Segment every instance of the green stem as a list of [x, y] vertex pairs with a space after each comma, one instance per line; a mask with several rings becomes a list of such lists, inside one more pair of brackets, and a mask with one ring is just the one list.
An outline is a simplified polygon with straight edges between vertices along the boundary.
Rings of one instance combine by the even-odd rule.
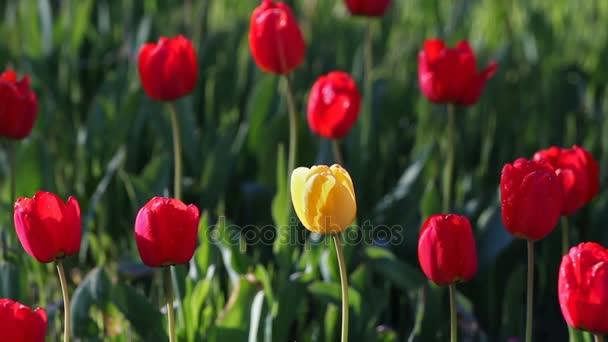
[[532, 342], [533, 311], [533, 301], [534, 279], [534, 241], [530, 240], [527, 240], [528, 257], [527, 262], [527, 294], [526, 317], [526, 323], [525, 342]]
[[181, 138], [178, 117], [174, 102], [169, 104], [170, 111], [173, 141], [174, 155], [174, 198], [181, 199], [182, 195], [182, 179]]
[[67, 281], [64, 270], [63, 261], [62, 259], [56, 259], [56, 266], [58, 273], [60, 281], [62, 292], [64, 307], [64, 342], [70, 342], [70, 326], [71, 322], [70, 313], [71, 308], [70, 305], [70, 299], [69, 297]]
[[176, 342], [175, 327], [175, 317], [173, 303], [174, 302], [173, 287], [171, 272], [172, 266], [165, 266], [163, 270], [166, 299], [168, 319], [169, 339], [170, 342]]
[[344, 254], [342, 246], [340, 234], [338, 233], [332, 235], [334, 242], [338, 259], [341, 283], [342, 303], [342, 313], [341, 342], [348, 342], [349, 313], [348, 290], [348, 281], [347, 272]]
[[9, 150], [9, 157], [10, 177], [10, 194], [11, 206], [15, 202], [16, 198], [16, 159], [15, 142], [10, 141], [8, 142], [9, 146], [8, 148]]
[[287, 98], [289, 117], [289, 139], [288, 162], [288, 180], [291, 176], [291, 172], [295, 169], [295, 163], [297, 151], [297, 118], [295, 100], [292, 83], [288, 75], [284, 77], [287, 87]]
[[340, 145], [340, 141], [337, 139], [333, 139], [332, 142], [332, 146], [334, 157], [335, 163], [336, 163], [344, 167], [344, 160], [341, 152]]
[[599, 334], [594, 334], [594, 341], [597, 342], [603, 342], [604, 340], [604, 336]]
[[363, 146], [369, 146], [371, 130], [371, 123], [373, 103], [373, 39], [371, 25], [372, 21], [367, 19], [365, 28], [364, 49], [364, 93], [366, 98], [365, 105], [366, 107], [363, 114], [362, 126]]
[[455, 284], [451, 283], [449, 286], [450, 311], [450, 337], [451, 335], [450, 342], [457, 342], [457, 318], [456, 297], [456, 293]]
[[455, 104], [448, 104], [447, 109], [448, 118], [447, 129], [446, 163], [444, 170], [443, 199], [443, 212], [446, 213], [450, 212], [451, 204], [452, 187], [454, 170], [455, 139], [456, 130], [455, 127]]
[[568, 253], [570, 245], [569, 236], [569, 230], [568, 219], [566, 216], [562, 216], [561, 220], [562, 224], [562, 255], [566, 255]]

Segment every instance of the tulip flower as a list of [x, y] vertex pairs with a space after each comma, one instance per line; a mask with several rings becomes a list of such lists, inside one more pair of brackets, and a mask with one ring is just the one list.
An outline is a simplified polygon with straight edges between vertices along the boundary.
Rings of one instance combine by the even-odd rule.
[[45, 263], [51, 262], [64, 257], [76, 254], [80, 248], [81, 238], [81, 225], [80, 208], [77, 200], [71, 196], [65, 204], [56, 194], [40, 191], [31, 198], [19, 198], [15, 204], [14, 221], [17, 235], [26, 252], [40, 262]]
[[341, 283], [342, 305], [342, 321], [341, 342], [348, 342], [348, 279], [342, 243], [339, 233], [345, 230], [354, 221], [356, 214], [356, 199], [353, 184], [348, 172], [339, 165], [335, 164], [330, 167], [324, 165], [314, 166], [310, 168], [302, 167], [295, 169], [291, 176], [291, 193], [292, 203], [298, 217], [304, 226], [310, 231], [321, 234], [332, 234], [339, 264]]
[[185, 205], [181, 200], [159, 197], [153, 197], [146, 205], [142, 207], [137, 215], [135, 225], [135, 240], [143, 263], [151, 267], [160, 267], [170, 265], [188, 263], [192, 257], [196, 247], [198, 230], [199, 210], [195, 205]]
[[391, 2], [390, 0], [345, 0], [345, 3], [349, 11], [352, 15], [361, 16], [376, 17], [383, 16], [385, 12], [389, 6]]
[[15, 203], [14, 220], [16, 231], [19, 239], [26, 252], [42, 263], [55, 262], [61, 285], [64, 307], [64, 342], [70, 342], [70, 301], [67, 282], [63, 264], [63, 258], [77, 253], [80, 247], [81, 237], [81, 220], [79, 203], [71, 196], [65, 204], [57, 195], [49, 192], [39, 191], [31, 198], [21, 198]]
[[324, 165], [314, 166], [310, 168], [300, 167], [293, 171], [291, 179], [291, 194], [293, 206], [298, 217], [304, 226], [310, 231], [321, 234], [332, 234], [344, 231], [354, 220], [357, 208], [355, 194], [352, 181], [348, 172], [339, 165], [335, 164], [330, 167]]
[[138, 250], [144, 264], [153, 267], [163, 267], [168, 314], [169, 334], [170, 342], [176, 342], [173, 302], [173, 289], [171, 273], [171, 265], [188, 263], [193, 256], [196, 247], [198, 231], [199, 211], [195, 205], [186, 205], [178, 199], [158, 197], [154, 197], [138, 212], [135, 224], [135, 238]]
[[564, 198], [560, 182], [550, 166], [544, 162], [531, 161], [521, 158], [510, 164], [506, 164], [502, 170], [500, 185], [501, 189], [502, 219], [507, 230], [516, 237], [535, 241], [543, 238], [549, 234], [556, 226], [563, 208]]
[[599, 165], [589, 151], [575, 145], [570, 149], [551, 147], [549, 149], [538, 151], [534, 156], [534, 160], [545, 160], [553, 169], [561, 182], [564, 195], [564, 206], [562, 210], [562, 215], [570, 215], [592, 200], [599, 191]]
[[586, 330], [599, 335], [608, 334], [608, 250], [597, 243], [587, 242], [571, 248], [568, 254], [564, 255], [561, 262], [558, 279], [558, 294], [561, 311], [567, 323], [573, 328]]
[[542, 161], [532, 161], [521, 158], [510, 164], [503, 166], [500, 183], [502, 220], [507, 230], [512, 234], [519, 238], [527, 239], [528, 255], [528, 266], [526, 322], [526, 342], [532, 342], [532, 337], [533, 282], [534, 274], [534, 241], [544, 238], [554, 229], [560, 217], [564, 203], [564, 197], [561, 184], [550, 165]]
[[312, 131], [328, 139], [339, 139], [344, 137], [352, 127], [358, 117], [361, 103], [361, 96], [354, 81], [349, 74], [339, 71], [335, 71], [323, 76], [322, 76], [315, 82], [309, 95], [308, 108], [308, 122]]
[[249, 45], [254, 60], [259, 67], [266, 72], [285, 75], [300, 65], [303, 60], [306, 48], [306, 44], [298, 23], [289, 6], [282, 2], [274, 2], [271, 0], [264, 0], [253, 12], [250, 20]]
[[462, 281], [466, 281], [473, 277], [477, 271], [477, 255], [474, 237], [470, 222], [466, 217], [453, 214], [438, 214], [430, 217], [425, 221], [420, 232], [418, 244], [418, 256], [421, 267], [426, 276], [438, 285], [450, 285]]
[[12, 70], [8, 70], [0, 75], [0, 122], [3, 122], [0, 126], [0, 136], [12, 139], [23, 139], [29, 135], [34, 125], [38, 111], [38, 103], [36, 95], [31, 89], [29, 83], [29, 77], [27, 74], [18, 82], [16, 73]]
[[418, 73], [420, 86], [423, 93], [430, 101], [437, 103], [450, 103], [468, 106], [476, 103], [481, 95], [486, 82], [494, 75], [498, 66], [497, 62], [492, 62], [482, 71], [478, 73], [476, 57], [474, 53], [466, 40], [459, 42], [455, 48], [448, 48], [441, 39], [433, 39], [425, 41], [423, 49], [418, 55]]
[[448, 285], [450, 295], [451, 329], [451, 342], [457, 341], [457, 317], [455, 283], [462, 281], [466, 281], [473, 277], [477, 271], [477, 253], [473, 233], [470, 222], [466, 217], [453, 214], [438, 214], [428, 217], [421, 229], [418, 244], [418, 255], [420, 266], [427, 277], [438, 285]]
[[569, 238], [568, 221], [566, 216], [570, 215], [588, 203], [595, 197], [599, 190], [599, 165], [590, 152], [582, 148], [575, 145], [571, 149], [561, 148], [553, 146], [548, 149], [539, 151], [534, 154], [534, 160], [542, 160], [547, 162], [553, 169], [561, 183], [564, 195], [564, 205], [562, 211], [562, 248], [562, 253], [566, 254], [570, 246]]
[[191, 41], [183, 36], [179, 35], [172, 38], [161, 37], [157, 43], [147, 43], [141, 47], [138, 60], [139, 73], [143, 88], [149, 97], [158, 101], [173, 101], [189, 94], [193, 91], [196, 85], [198, 76], [198, 65], [196, 52]]
[[44, 309], [40, 308], [33, 310], [26, 306], [10, 299], [0, 299], [0, 341], [23, 342], [44, 342], [47, 328], [47, 315]]

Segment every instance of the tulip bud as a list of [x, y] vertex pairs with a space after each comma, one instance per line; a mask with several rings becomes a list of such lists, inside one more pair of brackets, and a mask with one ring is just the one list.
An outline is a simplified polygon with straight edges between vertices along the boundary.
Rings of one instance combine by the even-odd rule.
[[183, 36], [179, 35], [172, 38], [161, 37], [157, 44], [151, 43], [147, 43], [141, 47], [138, 60], [139, 74], [144, 90], [150, 98], [159, 101], [172, 101], [187, 95], [191, 93], [195, 88], [198, 76], [198, 65], [196, 53], [191, 41]]
[[595, 242], [587, 242], [571, 248], [568, 254], [563, 256], [559, 270], [558, 283], [558, 294], [561, 311], [567, 323], [574, 328], [586, 330], [596, 334], [608, 334], [608, 250]]
[[331, 139], [338, 139], [344, 137], [354, 124], [359, 114], [361, 100], [361, 96], [354, 81], [349, 74], [339, 71], [335, 71], [320, 77], [314, 84], [310, 93], [308, 104], [308, 122], [311, 129], [316, 133], [324, 137]]
[[25, 75], [21, 81], [17, 81], [17, 75], [12, 69], [0, 74], [0, 136], [13, 139], [22, 139], [29, 135], [37, 118], [38, 106], [36, 95], [31, 89], [29, 83], [29, 76]]
[[531, 161], [521, 158], [511, 164], [507, 164], [503, 167], [500, 181], [502, 216], [503, 222], [507, 230], [517, 237], [535, 241], [545, 237], [556, 227], [562, 212], [564, 202], [563, 193], [560, 182], [550, 166], [543, 162]]
[[570, 149], [552, 147], [546, 150], [537, 151], [534, 156], [534, 160], [545, 160], [554, 170], [561, 183], [565, 198], [564, 207], [562, 211], [562, 215], [570, 215], [592, 200], [599, 191], [599, 165], [589, 151], [575, 145]]
[[466, 40], [459, 42], [455, 48], [448, 48], [440, 38], [425, 41], [423, 49], [419, 54], [418, 61], [418, 71], [420, 87], [424, 95], [431, 101], [437, 103], [453, 103], [465, 106], [475, 104], [481, 95], [486, 82], [493, 76], [499, 65], [495, 62], [491, 62], [487, 68], [481, 72], [477, 72], [477, 62], [474, 53]]
[[290, 7], [282, 2], [275, 3], [271, 0], [263, 0], [261, 4], [253, 12], [250, 20], [249, 45], [252, 55], [257, 65], [263, 70], [270, 73], [283, 74], [287, 74], [301, 64], [305, 53], [306, 45], [296, 18], [293, 14]]
[[385, 12], [389, 6], [391, 2], [390, 0], [345, 0], [345, 4], [352, 15], [375, 17], [382, 16]]
[[25, 251], [40, 262], [45, 263], [54, 261], [58, 258], [73, 255], [79, 251], [81, 240], [81, 220], [79, 203], [71, 196], [65, 204], [56, 194], [40, 191], [31, 198], [19, 198], [15, 204], [14, 211], [14, 222], [17, 235]]
[[177, 264], [184, 264], [189, 262], [193, 255], [196, 247], [198, 231], [199, 211], [195, 205], [186, 205], [178, 199], [155, 197], [141, 208], [136, 218], [135, 227], [135, 238], [139, 253], [144, 264], [153, 267], [158, 267]]
[[424, 223], [420, 232], [418, 244], [418, 256], [421, 267], [426, 276], [438, 285], [449, 285], [461, 281], [466, 281], [473, 277], [477, 271], [478, 262], [475, 242], [470, 222], [466, 217], [453, 214], [439, 214], [429, 217]]
[[324, 165], [314, 166], [310, 168], [300, 167], [294, 170], [291, 177], [291, 192], [292, 202], [296, 213], [301, 222], [308, 230], [321, 234], [331, 234], [343, 231], [355, 220], [357, 204], [353, 185], [349, 173], [339, 165], [335, 164], [330, 167]]
[[32, 310], [28, 307], [21, 304], [10, 299], [0, 299], [0, 341], [27, 342], [44, 342], [47, 328], [47, 315], [44, 309], [40, 308]]

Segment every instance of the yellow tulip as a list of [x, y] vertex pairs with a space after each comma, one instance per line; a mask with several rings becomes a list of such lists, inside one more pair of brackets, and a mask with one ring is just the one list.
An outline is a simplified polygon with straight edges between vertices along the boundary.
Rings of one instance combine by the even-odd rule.
[[292, 202], [298, 217], [304, 226], [310, 231], [322, 234], [338, 233], [346, 229], [354, 220], [356, 213], [356, 198], [351, 178], [347, 171], [339, 165], [335, 164], [330, 167], [324, 165], [314, 166], [310, 168], [300, 167], [294, 170], [291, 177], [291, 192]]

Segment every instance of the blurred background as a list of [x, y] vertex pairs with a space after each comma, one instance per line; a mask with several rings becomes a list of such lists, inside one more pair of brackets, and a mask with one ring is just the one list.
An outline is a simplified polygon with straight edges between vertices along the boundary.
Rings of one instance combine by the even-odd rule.
[[[138, 209], [153, 196], [169, 194], [172, 182], [172, 149], [168, 107], [150, 100], [141, 88], [137, 70], [137, 51], [143, 43], [182, 33], [193, 41], [199, 57], [199, 82], [193, 94], [177, 102], [184, 147], [186, 203], [195, 203], [206, 212], [201, 221], [199, 246], [191, 264], [178, 267], [174, 280], [179, 284], [178, 333], [180, 341], [334, 341], [339, 338], [340, 294], [337, 260], [330, 241], [307, 233], [301, 228], [275, 228], [288, 203], [272, 202], [276, 194], [286, 191], [284, 174], [288, 135], [288, 117], [284, 83], [276, 76], [260, 72], [250, 56], [247, 37], [250, 14], [260, 1], [245, 0], [159, 1], [151, 0], [0, 0], [0, 66], [29, 74], [41, 106], [33, 133], [17, 146], [17, 196], [32, 196], [39, 188], [79, 199], [83, 213], [83, 242], [79, 255], [66, 259], [72, 296], [73, 334], [81, 341], [166, 341], [160, 272], [142, 266], [133, 238], [133, 222]], [[524, 334], [526, 243], [507, 234], [501, 222], [498, 189], [502, 165], [553, 145], [569, 147], [574, 143], [591, 150], [605, 170], [608, 154], [608, 91], [608, 1], [561, 0], [395, 0], [382, 19], [351, 18], [341, 0], [290, 1], [308, 43], [305, 63], [292, 74], [299, 113], [297, 166], [333, 162], [330, 143], [309, 131], [305, 116], [308, 91], [318, 76], [333, 70], [349, 71], [363, 91], [365, 26], [369, 23], [373, 39], [373, 88], [363, 96], [371, 103], [371, 121], [359, 120], [343, 142], [343, 153], [357, 190], [359, 234], [372, 237], [346, 246], [351, 287], [351, 337], [353, 341], [445, 341], [449, 330], [447, 290], [429, 284], [419, 268], [416, 255], [417, 235], [423, 219], [441, 210], [441, 173], [444, 163], [446, 108], [428, 103], [418, 88], [417, 56], [425, 39], [440, 36], [451, 45], [467, 38], [477, 54], [480, 69], [493, 59], [501, 65], [476, 106], [457, 110], [455, 212], [469, 216], [475, 229], [480, 265], [476, 278], [457, 287], [461, 341], [504, 341]], [[22, 250], [14, 231], [8, 181], [9, 168], [4, 141], [0, 153], [2, 250], [0, 265], [0, 295], [49, 310], [49, 341], [59, 341], [62, 329], [61, 294], [53, 265], [38, 264]], [[557, 302], [557, 272], [561, 256], [559, 231], [538, 243], [535, 325], [536, 341], [568, 341], [568, 332]], [[607, 194], [602, 190], [595, 200], [570, 218], [573, 243], [593, 240], [606, 245]], [[288, 232], [302, 237], [273, 245], [277, 235]], [[382, 226], [383, 237], [374, 235], [372, 227]]]

